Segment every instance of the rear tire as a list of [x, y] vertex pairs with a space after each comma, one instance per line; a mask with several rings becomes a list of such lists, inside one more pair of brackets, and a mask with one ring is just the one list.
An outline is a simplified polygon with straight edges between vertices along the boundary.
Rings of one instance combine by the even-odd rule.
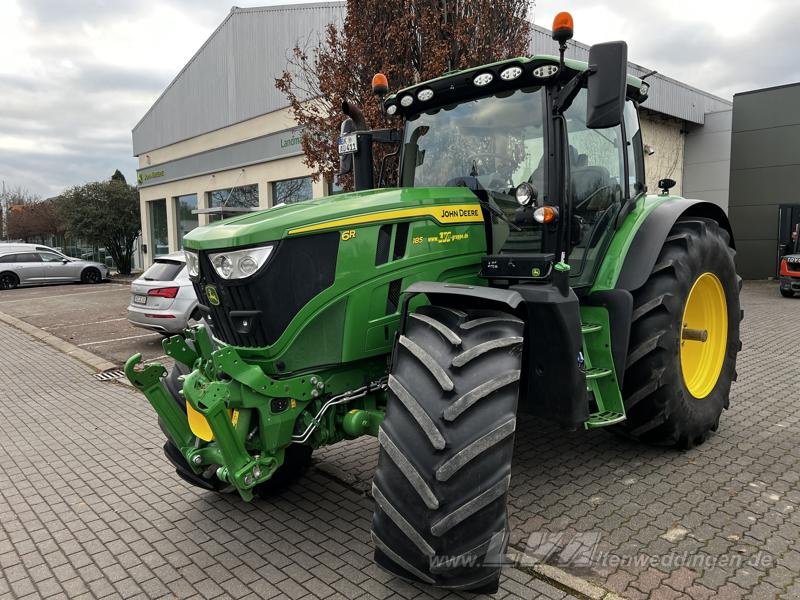
[[507, 540], [506, 495], [510, 480], [523, 339], [523, 322], [509, 313], [482, 311], [458, 311], [439, 306], [426, 306], [408, 317], [405, 334], [399, 338], [389, 382], [390, 398], [379, 434], [380, 456], [373, 482], [373, 493], [376, 503], [372, 531], [377, 565], [398, 576], [446, 588], [490, 592], [496, 591]]
[[92, 267], [88, 267], [82, 271], [81, 276], [81, 282], [85, 284], [97, 284], [102, 281], [102, 277], [100, 271], [96, 268]]
[[5, 272], [0, 274], [0, 290], [14, 289], [18, 286], [20, 282], [19, 277], [15, 274], [11, 272]]
[[794, 293], [792, 290], [788, 290], [780, 289], [780, 292], [783, 297], [790, 298], [794, 297]]
[[[291, 444], [285, 449], [284, 462], [275, 472], [270, 479], [254, 488], [255, 492], [263, 498], [275, 496], [305, 473], [311, 463], [312, 447], [299, 444]], [[184, 480], [196, 487], [226, 493], [232, 492], [234, 488], [218, 479], [214, 474], [216, 470], [212, 465], [206, 472], [209, 476], [198, 475], [194, 474], [191, 468], [171, 439], [159, 418], [159, 425], [167, 440], [165, 447], [165, 452], [170, 460], [176, 467], [177, 474]], [[185, 401], [177, 392], [182, 389], [182, 385], [178, 378], [192, 371], [185, 365], [177, 361], [170, 372], [164, 379], [165, 386], [181, 410], [186, 411]]]
[[[614, 428], [626, 436], [652, 444], [674, 446], [685, 449], [704, 443], [711, 431], [716, 431], [723, 408], [728, 408], [731, 383], [736, 379], [736, 358], [741, 346], [739, 334], [741, 315], [739, 297], [742, 281], [736, 273], [728, 233], [714, 220], [696, 217], [684, 217], [673, 226], [647, 282], [635, 292], [629, 348], [623, 390], [627, 420]], [[722, 358], [716, 381], [710, 380], [709, 393], [694, 396], [683, 372], [690, 367], [681, 364], [681, 344], [699, 344], [704, 342], [682, 340], [682, 334], [685, 306], [695, 283], [705, 274], [713, 274], [724, 292], [725, 308], [718, 313], [725, 313], [727, 328]]]

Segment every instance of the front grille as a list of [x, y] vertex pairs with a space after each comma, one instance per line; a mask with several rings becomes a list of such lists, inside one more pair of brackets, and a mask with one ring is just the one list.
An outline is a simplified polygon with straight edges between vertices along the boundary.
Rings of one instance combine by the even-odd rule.
[[[193, 283], [198, 299], [208, 315], [209, 325], [215, 337], [229, 344], [245, 347], [264, 347], [274, 343], [301, 309], [315, 296], [332, 285], [335, 277], [339, 238], [338, 231], [284, 240], [279, 242], [267, 263], [259, 272], [247, 279], [235, 281], [224, 280], [214, 271], [206, 252], [200, 252], [200, 277]], [[207, 292], [208, 285], [213, 285], [220, 302], [216, 306], [210, 302]], [[216, 254], [225, 250], [213, 250]]]
[[791, 262], [787, 260], [787, 270], [800, 273], [800, 261], [796, 262]]

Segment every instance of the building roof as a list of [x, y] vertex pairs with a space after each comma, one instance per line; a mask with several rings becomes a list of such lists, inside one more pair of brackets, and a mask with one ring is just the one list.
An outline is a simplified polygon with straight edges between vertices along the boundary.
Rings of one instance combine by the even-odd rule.
[[[244, 8], [233, 7], [228, 15], [169, 85], [133, 129], [133, 154], [137, 155], [287, 107], [286, 97], [275, 88], [274, 82], [287, 66], [288, 54], [295, 45], [316, 45], [328, 23], [342, 24], [347, 4], [341, 1], [290, 5]], [[649, 109], [702, 125], [705, 113], [729, 109], [731, 102], [656, 73], [649, 78], [650, 96], [645, 105]], [[547, 29], [533, 25], [530, 53], [553, 53], [554, 44]], [[588, 59], [589, 46], [573, 40], [569, 42], [567, 56], [584, 61]], [[641, 76], [651, 70], [634, 63], [628, 63], [631, 75]]]

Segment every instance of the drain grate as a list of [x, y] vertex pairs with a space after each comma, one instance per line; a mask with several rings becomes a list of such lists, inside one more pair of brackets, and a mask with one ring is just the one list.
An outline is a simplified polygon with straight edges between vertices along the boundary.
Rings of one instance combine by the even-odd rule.
[[118, 369], [113, 369], [92, 375], [98, 380], [103, 381], [107, 381], [119, 379], [126, 377], [123, 371]]

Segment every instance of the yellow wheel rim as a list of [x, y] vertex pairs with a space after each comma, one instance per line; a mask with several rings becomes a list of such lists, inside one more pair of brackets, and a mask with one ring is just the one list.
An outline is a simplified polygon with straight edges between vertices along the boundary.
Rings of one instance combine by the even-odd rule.
[[721, 283], [715, 274], [707, 272], [699, 276], [693, 285], [687, 298], [683, 314], [680, 351], [681, 369], [684, 382], [687, 389], [694, 398], [701, 399], [709, 395], [716, 384], [724, 362], [727, 343], [728, 326], [726, 297]]

